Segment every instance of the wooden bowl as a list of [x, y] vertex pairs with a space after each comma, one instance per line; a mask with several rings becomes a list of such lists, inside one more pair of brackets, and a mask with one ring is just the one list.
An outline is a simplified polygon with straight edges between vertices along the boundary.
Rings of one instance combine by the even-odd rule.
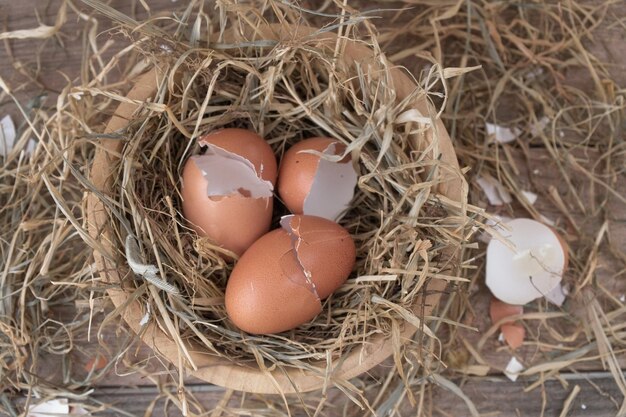
[[[207, 382], [232, 389], [255, 393], [287, 393], [311, 391], [323, 387], [327, 365], [326, 361], [312, 364], [320, 369], [318, 375], [291, 368], [278, 369], [264, 372], [257, 368], [236, 363], [204, 353], [200, 345], [189, 343], [188, 350], [197, 369], [190, 371], [192, 375]], [[87, 218], [90, 235], [99, 241], [106, 254], [96, 250], [94, 255], [98, 270], [110, 282], [120, 282], [123, 275], [118, 268], [113, 255], [116, 251], [112, 243], [106, 207], [96, 194], [90, 193], [87, 197]], [[124, 310], [123, 317], [133, 331], [142, 335], [143, 341], [174, 364], [179, 364], [179, 350], [175, 342], [153, 323], [141, 328], [139, 323], [143, 315], [139, 301], [129, 302], [129, 294], [120, 289], [109, 289], [108, 294], [116, 307], [128, 304]], [[331, 374], [343, 378], [349, 379], [364, 373], [390, 356], [393, 350], [391, 342], [382, 336], [372, 338], [364, 347], [352, 351], [340, 360], [334, 362]], [[436, 190], [452, 200], [462, 202], [464, 191], [462, 176], [451, 171], [459, 171], [456, 156], [450, 139], [443, 125], [439, 120], [434, 127], [438, 136], [438, 152], [443, 163], [454, 169], [440, 171], [438, 175], [446, 176]], [[135, 111], [141, 103], [155, 95], [159, 79], [158, 70], [153, 70], [139, 77], [128, 95], [135, 103], [121, 103], [106, 126], [106, 133], [123, 129], [128, 123], [127, 117]], [[111, 194], [114, 173], [110, 168], [115, 166], [123, 147], [123, 140], [102, 140], [96, 152], [90, 175], [93, 185], [105, 195]], [[305, 37], [334, 46], [338, 40], [335, 34], [312, 35], [314, 29], [307, 27], [287, 27], [276, 25], [267, 25], [256, 32], [257, 39], [296, 40]], [[359, 63], [367, 71], [369, 62], [374, 63], [375, 57], [373, 50], [363, 44], [347, 40], [340, 58], [349, 66]], [[427, 295], [414, 304], [415, 313], [430, 315], [446, 285], [445, 280], [430, 280]], [[413, 81], [401, 70], [396, 68], [391, 70], [398, 101], [405, 99], [416, 87]], [[426, 149], [434, 139], [431, 128], [428, 133], [412, 138], [417, 149]], [[401, 334], [402, 340], [409, 340], [418, 329], [406, 322]], [[442, 254], [449, 259], [450, 270], [455, 263], [456, 248], [447, 248]], [[424, 115], [429, 115], [429, 104], [424, 100], [416, 104], [416, 108]], [[232, 31], [227, 42], [243, 40]]]

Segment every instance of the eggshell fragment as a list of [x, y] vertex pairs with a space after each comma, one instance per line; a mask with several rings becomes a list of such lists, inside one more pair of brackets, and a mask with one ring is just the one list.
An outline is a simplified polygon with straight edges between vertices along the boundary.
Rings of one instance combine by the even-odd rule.
[[522, 190], [521, 193], [523, 197], [530, 205], [534, 205], [538, 198], [538, 195], [535, 193], [530, 191]]
[[273, 205], [273, 185], [276, 181], [277, 169], [276, 161], [271, 147], [259, 136], [252, 132], [241, 129], [225, 129], [205, 136], [198, 142], [206, 148], [206, 154], [191, 156], [186, 163], [183, 170], [181, 195], [183, 200], [182, 205], [184, 215], [199, 235], [208, 237], [219, 246], [240, 255], [257, 239], [268, 231], [270, 227]]
[[491, 205], [497, 206], [505, 204], [509, 204], [513, 201], [511, 195], [508, 191], [498, 180], [487, 174], [476, 177], [476, 182], [481, 188], [484, 192], [488, 200]]
[[268, 181], [275, 185], [278, 171], [275, 156], [273, 151], [267, 142], [256, 133], [248, 130], [236, 128], [229, 128], [212, 132], [204, 136], [198, 141], [199, 145], [204, 146], [212, 145], [234, 154], [242, 157], [253, 165], [258, 176], [264, 180]]
[[514, 350], [522, 346], [525, 336], [525, 329], [522, 325], [516, 324], [503, 324], [500, 328], [504, 338], [508, 345]]
[[567, 288], [560, 284], [559, 284], [547, 294], [545, 296], [546, 300], [555, 305], [559, 307], [563, 305], [568, 294]]
[[515, 141], [519, 137], [522, 132], [516, 128], [510, 128], [487, 122], [485, 125], [486, 132], [488, 137], [493, 138], [496, 142], [503, 143], [507, 143]]
[[306, 151], [315, 151], [331, 156], [342, 155], [346, 149], [344, 145], [335, 139], [319, 137], [304, 140], [292, 146], [285, 154], [281, 162], [278, 184], [278, 193], [287, 207], [292, 213], [318, 216], [332, 220], [336, 220], [347, 209], [354, 195], [354, 191], [357, 181], [357, 175], [348, 156], [340, 161], [330, 161]]
[[515, 382], [521, 372], [525, 369], [522, 363], [521, 363], [514, 357], [512, 357], [507, 365], [506, 370], [505, 368], [504, 373], [511, 381]]
[[258, 176], [253, 164], [245, 158], [234, 153], [225, 150], [211, 144], [206, 144], [207, 150], [203, 155], [193, 156], [191, 158], [201, 172], [203, 177], [207, 180], [206, 195], [210, 197], [221, 197], [235, 195], [254, 198], [272, 197], [273, 185], [270, 181], [264, 180]]
[[[499, 322], [507, 317], [519, 315], [523, 313], [523, 307], [521, 306], [508, 304], [494, 298], [492, 298], [490, 305], [490, 316], [493, 324], [499, 323]], [[523, 344], [525, 333], [525, 329], [522, 325], [516, 324], [512, 320], [501, 323], [499, 328], [502, 333], [503, 338], [512, 349], [516, 349]]]
[[347, 231], [337, 224], [326, 219], [313, 216], [300, 215], [284, 217], [281, 222], [282, 227], [268, 233], [255, 242], [240, 258], [232, 272], [227, 285], [225, 297], [226, 310], [232, 322], [241, 330], [255, 334], [266, 334], [277, 333], [292, 329], [314, 318], [321, 310], [321, 301], [343, 284], [350, 274], [356, 258], [356, 251], [354, 243]]
[[516, 219], [507, 223], [509, 230], [503, 233], [509, 244], [496, 239], [490, 241], [487, 251], [486, 283], [495, 297], [509, 304], [523, 305], [547, 294], [561, 281], [566, 258], [564, 250], [557, 235], [549, 227], [530, 219]]
[[[11, 153], [15, 147], [17, 138], [17, 133], [15, 125], [10, 115], [6, 115], [0, 119], [0, 156], [5, 157]], [[31, 155], [35, 150], [37, 143], [33, 138], [29, 138], [23, 149], [25, 155]]]
[[[490, 305], [490, 315], [493, 325], [499, 322], [506, 317], [515, 316], [523, 314], [523, 307], [518, 305], [513, 305], [505, 303], [497, 299], [492, 298]], [[511, 323], [514, 321], [509, 321], [502, 324]]]
[[34, 405], [29, 405], [27, 416], [30, 417], [38, 417], [61, 416], [69, 414], [69, 406], [67, 398], [56, 398]]
[[9, 115], [5, 115], [0, 121], [0, 156], [7, 156], [11, 151], [13, 149], [16, 137], [16, 129], [14, 123], [12, 119]]

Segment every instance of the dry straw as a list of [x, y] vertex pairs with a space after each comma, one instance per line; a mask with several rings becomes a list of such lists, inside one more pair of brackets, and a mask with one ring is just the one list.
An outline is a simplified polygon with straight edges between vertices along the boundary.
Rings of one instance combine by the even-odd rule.
[[[528, 336], [524, 347], [534, 352], [522, 377], [530, 381], [526, 391], [543, 390], [548, 379], [557, 377], [566, 385], [582, 366], [604, 367], [616, 380], [616, 392], [626, 393], [622, 375], [624, 302], [597, 272], [609, 253], [616, 280], [624, 271], [624, 253], [607, 225], [624, 206], [623, 196], [616, 192], [616, 182], [624, 173], [624, 142], [620, 137], [624, 112], [623, 89], [618, 72], [593, 52], [591, 33], [599, 28], [619, 30], [621, 22], [612, 18], [615, 3], [450, 1], [389, 2], [390, 7], [411, 6], [410, 10], [355, 13], [367, 7], [327, 2], [314, 13], [279, 2], [266, 2], [274, 13], [291, 22], [300, 14], [319, 27], [376, 44], [395, 62], [406, 64], [424, 87], [436, 83], [429, 92], [455, 141], [455, 150], [471, 176], [488, 174], [502, 182], [523, 203], [518, 177], [521, 162], [512, 158], [513, 149], [529, 156], [537, 146], [552, 157], [566, 192], [540, 192], [540, 201], [555, 201], [562, 219], [557, 225], [577, 239], [570, 252], [573, 265], [566, 279], [576, 290], [562, 310], [539, 303], [525, 315]], [[121, 137], [100, 132], [135, 77], [148, 68], [142, 63], [158, 61], [173, 74], [172, 57], [181, 55], [181, 35], [188, 32], [202, 46], [207, 34], [228, 23], [229, 12], [244, 11], [246, 21], [230, 20], [235, 26], [259, 24], [258, 9], [228, 2], [198, 10], [196, 1], [176, 15], [158, 13], [142, 24], [125, 15], [108, 16], [122, 25], [121, 32], [132, 42], [107, 60], [101, 54], [111, 46], [98, 33], [95, 18], [65, 1], [53, 26], [3, 34], [2, 39], [36, 39], [51, 43], [73, 13], [86, 24], [82, 79], [69, 83], [52, 103], [39, 97], [19, 100], [20, 90], [1, 79], [2, 103], [10, 102], [22, 121], [18, 125], [18, 144], [3, 162], [0, 192], [1, 257], [0, 350], [0, 410], [15, 416], [36, 397], [62, 396], [103, 408], [89, 388], [112, 368], [125, 375], [133, 370], [160, 387], [158, 398], [196, 415], [207, 411], [200, 386], [185, 386], [182, 376], [166, 376], [134, 361], [133, 338], [122, 332], [118, 309], [106, 318], [97, 339], [94, 333], [107, 292], [114, 285], [93, 274], [91, 252], [98, 243], [87, 234], [83, 201], [90, 165], [99, 139]], [[460, 397], [471, 416], [480, 414], [461, 384], [477, 375], [498, 375], [502, 367], [488, 335], [473, 336], [457, 322], [469, 322], [476, 312], [475, 295], [452, 292], [434, 318], [423, 317], [442, 342], [419, 333], [416, 341], [393, 358], [402, 365], [392, 372], [383, 367], [340, 387], [352, 401], [335, 390], [284, 398], [238, 394], [226, 389], [214, 415], [444, 415], [448, 406], [436, 401], [436, 384]], [[139, 239], [141, 261], [157, 264], [165, 279], [190, 300], [186, 276], [173, 274], [175, 266], [191, 264], [202, 273], [223, 268], [202, 243], [178, 263], [158, 263], [194, 239], [176, 212], [166, 203], [139, 191], [156, 183], [176, 185], [178, 168], [169, 168], [173, 178], [125, 177], [135, 187], [113, 198], [119, 258], [123, 259], [128, 232]], [[352, 279], [343, 296], [366, 286], [382, 293], [370, 306], [386, 313], [378, 316], [384, 332], [406, 319], [384, 304], [408, 302], [392, 288], [401, 284], [390, 270], [379, 274], [373, 265], [360, 263], [360, 273], [374, 278]], [[129, 133], [152, 145], [159, 140], [141, 135], [152, 130], [165, 134], [173, 120], [160, 106], [173, 103], [169, 93], [179, 91], [177, 103], [198, 96], [197, 90], [180, 95], [181, 88], [192, 83], [171, 77], [157, 103], [135, 115]], [[270, 339], [255, 340], [264, 355], [279, 353], [281, 363], [306, 364], [306, 358], [294, 357], [292, 348], [313, 356], [322, 351], [323, 342], [313, 340], [316, 324], [304, 336], [311, 350]], [[436, 243], [426, 253], [429, 261], [435, 259], [438, 243], [458, 242], [463, 234], [434, 224], [441, 212], [435, 209], [420, 226], [422, 240]], [[176, 152], [160, 146], [155, 153], [130, 146], [128, 169], [144, 171], [160, 163], [170, 167]], [[92, 355], [97, 340], [111, 361], [105, 369], [79, 377], [74, 359], [81, 354]], [[520, 129], [523, 140], [502, 146], [485, 139], [484, 120]], [[148, 227], [165, 227], [153, 219], [164, 219], [169, 231], [178, 231], [174, 252], [154, 251], [152, 244], [165, 241], [147, 235]], [[475, 255], [476, 268], [464, 263], [461, 272], [474, 288], [482, 286], [482, 254], [465, 245], [460, 260]], [[215, 53], [234, 62], [241, 51], [268, 51], [272, 44], [250, 45], [234, 50], [224, 42], [214, 44]], [[137, 297], [149, 302], [152, 321], [163, 319], [155, 309], [158, 299], [166, 307], [179, 306], [177, 297], [136, 292]], [[404, 178], [401, 172], [370, 178], [359, 202], [380, 196], [384, 178]], [[362, 114], [358, 120], [344, 119], [329, 128], [347, 143], [358, 123], [374, 117]], [[444, 68], [480, 65], [480, 71], [442, 83]], [[206, 293], [191, 311], [205, 318], [206, 309], [215, 309], [220, 300]], [[592, 81], [580, 88], [564, 81], [564, 74], [580, 71]], [[219, 345], [230, 355], [249, 356], [249, 349], [236, 347], [228, 336]], [[253, 128], [262, 125], [247, 112], [218, 121], [224, 125], [240, 119]], [[62, 361], [63, 374], [53, 379], [45, 374], [45, 361]], [[173, 130], [193, 133], [196, 122], [179, 116]], [[298, 138], [294, 129], [274, 138], [277, 149]], [[203, 65], [189, 58], [179, 62], [179, 74]], [[60, 319], [50, 313], [74, 304], [79, 310]], [[589, 193], [579, 194], [577, 178], [585, 178], [594, 186]], [[381, 238], [374, 250], [390, 254], [397, 249]], [[484, 207], [479, 188], [471, 183], [471, 202]], [[442, 350], [450, 372], [443, 373], [438, 356], [422, 353]], [[357, 91], [353, 83], [334, 87], [344, 97]], [[125, 282], [127, 290], [148, 286], [129, 275]], [[375, 161], [381, 150], [369, 145], [360, 152]], [[587, 151], [601, 156], [592, 168], [583, 164]], [[239, 77], [253, 90], [261, 85], [247, 81], [240, 67], [229, 75]], [[567, 412], [581, 392], [573, 388], [563, 408]], [[530, 128], [546, 116], [550, 121], [539, 134]], [[32, 155], [25, 153], [29, 137], [40, 143]], [[189, 101], [188, 115], [196, 115], [203, 103]], [[328, 123], [337, 121], [332, 108], [320, 112]], [[530, 216], [540, 219], [540, 209], [523, 202]], [[244, 96], [237, 90], [224, 93], [231, 102]], [[430, 194], [421, 209], [438, 208]], [[356, 210], [346, 218], [346, 226], [357, 225]], [[18, 392], [26, 394], [27, 404], [13, 404]], [[601, 218], [599, 226], [589, 229], [586, 220]], [[358, 302], [344, 313], [324, 313], [347, 315], [359, 310]], [[174, 209], [177, 201], [175, 187], [169, 190]], [[395, 189], [387, 203], [402, 199]], [[278, 117], [286, 117], [282, 111], [264, 107]], [[306, 123], [306, 129], [321, 129], [317, 123]], [[293, 96], [282, 83], [284, 99]], [[263, 131], [277, 128], [265, 121]], [[212, 81], [204, 78], [195, 85], [207, 85]], [[124, 341], [112, 344], [109, 334]], [[156, 200], [157, 210], [145, 209]], [[614, 397], [617, 412], [622, 399]], [[419, 291], [414, 282], [408, 293]], [[138, 212], [147, 217], [135, 222]], [[486, 325], [485, 334], [496, 333]], [[143, 1], [138, 9], [150, 8]]]
[[[545, 399], [551, 396], [544, 386], [550, 378], [563, 378], [562, 374], [584, 378], [576, 374], [580, 368], [603, 370], [615, 380], [615, 411], [619, 416], [625, 412], [626, 386], [619, 368], [624, 369], [622, 324], [625, 302], [607, 291], [607, 286], [623, 292], [624, 250], [618, 227], [626, 202], [620, 189], [624, 174], [624, 143], [623, 139], [624, 95], [623, 60], [608, 57], [618, 62], [604, 62], [601, 55], [606, 47], [599, 41], [609, 42], [619, 34], [621, 2], [546, 2], [538, 3], [516, 2], [460, 1], [451, 6], [429, 1], [405, 1], [414, 6], [414, 15], [398, 14], [391, 29], [380, 28], [379, 41], [392, 59], [418, 58], [418, 62], [472, 65], [481, 64], [481, 69], [451, 83], [449, 106], [444, 115], [462, 165], [470, 167], [470, 203], [486, 207], [484, 195], [474, 180], [479, 176], [491, 176], [501, 182], [513, 198], [513, 205], [490, 209], [504, 216], [531, 217], [543, 222], [546, 213], [571, 244], [569, 270], [564, 280], [573, 289], [562, 309], [545, 303], [535, 303], [525, 307], [526, 341], [522, 350], [514, 353], [528, 366], [522, 376], [532, 381], [524, 391], [541, 390]], [[446, 341], [447, 362], [457, 375], [465, 377], [494, 375], [502, 371], [511, 354], [505, 347], [495, 351], [496, 326], [485, 325], [489, 318], [479, 303], [489, 299], [474, 292], [471, 297], [462, 293], [451, 298], [444, 315], [454, 321], [481, 323], [485, 333], [473, 335], [458, 326], [452, 327]], [[486, 133], [485, 122], [496, 124], [515, 132], [519, 139], [507, 144], [499, 144]], [[484, 281], [483, 257], [480, 251], [475, 260], [476, 272], [467, 271], [473, 289], [480, 290]], [[540, 195], [537, 205], [530, 204], [522, 191], [529, 186]], [[407, 48], [400, 40], [407, 37], [416, 45]], [[609, 239], [609, 223], [617, 230]], [[602, 274], [601, 262], [612, 272]], [[566, 414], [570, 404], [569, 400], [562, 406]], [[543, 164], [537, 162], [537, 155], [543, 156]], [[461, 388], [454, 392], [464, 399]], [[469, 400], [468, 411], [476, 410]], [[580, 395], [574, 388], [570, 395]]]
[[[334, 372], [350, 354], [358, 369], [366, 370], [385, 357], [375, 353], [381, 343], [389, 344], [398, 370], [403, 366], [408, 325], [420, 330], [410, 346], [419, 360], [440, 352], [424, 350], [424, 338], [437, 338], [424, 324], [423, 311], [431, 312], [443, 286], [429, 281], [458, 282], [459, 252], [470, 231], [462, 177], [449, 144], [439, 139], [446, 133], [437, 121], [439, 111], [422, 104], [442, 95], [433, 87], [465, 71], [461, 69], [433, 70], [421, 89], [402, 84], [395, 70], [377, 52], [376, 37], [361, 24], [364, 16], [336, 15], [339, 23], [311, 32], [299, 28], [307, 25], [300, 8], [277, 2], [260, 9], [222, 2], [217, 15], [206, 14], [201, 5], [190, 3], [181, 20], [157, 29], [154, 22], [136, 23], [101, 3], [89, 0], [88, 4], [116, 21], [132, 40], [141, 57], [140, 66], [157, 68], [141, 78], [140, 96], [98, 87], [76, 88], [72, 92], [79, 115], [103, 103], [125, 103], [124, 113], [115, 113], [127, 121], [109, 125], [91, 173], [94, 184], [82, 175], [76, 177], [98, 202], [89, 202], [90, 246], [104, 259], [96, 264], [105, 280], [117, 285], [109, 269], [122, 270], [119, 280], [127, 299], [119, 299], [110, 318], [121, 314], [159, 354], [160, 349], [177, 367], [204, 368], [194, 350], [219, 359], [225, 374], [246, 366], [265, 376], [263, 384], [206, 377], [213, 382], [257, 392], [289, 392], [336, 385], [348, 391], [355, 391], [348, 379], [355, 371]], [[257, 337], [240, 332], [228, 321], [223, 304], [224, 290], [232, 265], [222, 259], [223, 250], [193, 232], [180, 213], [180, 174], [185, 159], [197, 151], [196, 139], [207, 132], [226, 127], [242, 127], [255, 130], [268, 141], [279, 158], [291, 144], [306, 137], [331, 136], [344, 142], [354, 161], [358, 161], [360, 177], [355, 197], [341, 224], [353, 235], [358, 249], [354, 276], [323, 304], [323, 311], [314, 320], [284, 334]], [[338, 58], [360, 42], [371, 47], [374, 58], [352, 62]], [[177, 352], [173, 357], [161, 342], [154, 333], [166, 332]], [[320, 383], [299, 382], [293, 370], [301, 370]], [[152, 82], [156, 96], [143, 104], [145, 86]], [[140, 305], [144, 311], [127, 313], [131, 304]], [[80, 120], [92, 130], [99, 129], [88, 118]], [[278, 209], [274, 223], [287, 211]], [[337, 30], [336, 42], [326, 35]], [[189, 34], [180, 29], [185, 25], [193, 28]], [[107, 218], [95, 218], [104, 210]]]

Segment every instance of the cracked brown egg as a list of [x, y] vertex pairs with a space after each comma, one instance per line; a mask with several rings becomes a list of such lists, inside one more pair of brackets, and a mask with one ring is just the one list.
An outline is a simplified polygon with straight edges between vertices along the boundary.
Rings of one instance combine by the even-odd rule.
[[[278, 193], [285, 205], [292, 213], [319, 216], [332, 220], [336, 220], [347, 210], [354, 195], [354, 190], [357, 183], [357, 175], [349, 155], [345, 156], [340, 160], [346, 150], [346, 146], [336, 139], [325, 137], [316, 137], [303, 140], [293, 145], [284, 155], [281, 161], [277, 188]], [[322, 158], [319, 154], [326, 155], [330, 159]]]
[[218, 246], [240, 255], [255, 241], [270, 229], [273, 205], [273, 189], [277, 174], [277, 165], [273, 151], [266, 141], [254, 132], [242, 129], [223, 129], [205, 136], [198, 142], [203, 148], [204, 154], [190, 156], [184, 167], [182, 177], [182, 207], [184, 216], [200, 236], [206, 236]]
[[289, 330], [309, 321], [321, 312], [323, 300], [342, 285], [350, 275], [356, 259], [355, 243], [347, 230], [334, 222], [317, 216], [299, 215], [289, 215], [281, 218], [281, 227], [264, 235], [247, 250], [234, 267], [227, 285], [225, 297], [226, 310], [232, 322], [241, 330], [254, 334], [271, 334]]

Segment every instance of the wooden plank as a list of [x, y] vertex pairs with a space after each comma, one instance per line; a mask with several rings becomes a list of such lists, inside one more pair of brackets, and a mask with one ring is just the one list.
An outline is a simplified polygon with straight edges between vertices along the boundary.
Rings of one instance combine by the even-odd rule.
[[[611, 377], [597, 375], [584, 378], [577, 378], [565, 379], [565, 384], [554, 380], [546, 382], [543, 389], [539, 388], [529, 392], [523, 391], [529, 383], [522, 381], [515, 384], [504, 378], [471, 378], [460, 384], [466, 394], [472, 401], [481, 415], [533, 417], [539, 416], [550, 417], [558, 417], [563, 409], [566, 398], [570, 395], [576, 386], [580, 387], [580, 391], [572, 403], [568, 416], [606, 416], [615, 415], [618, 408], [617, 403], [621, 401], [621, 395]], [[447, 416], [456, 416], [469, 415], [468, 409], [464, 402], [449, 392], [438, 389], [434, 395], [433, 402], [440, 411], [432, 415]]]
[[[460, 386], [482, 416], [559, 417], [567, 400], [574, 390], [579, 391], [569, 406], [568, 417], [603, 417], [615, 415], [621, 401], [620, 393], [611, 377], [604, 375], [588, 375], [584, 377], [574, 376], [561, 382], [553, 380], [546, 381], [543, 386], [529, 392], [524, 392], [527, 382], [514, 383], [505, 378], [472, 378], [452, 381]], [[96, 416], [144, 416], [151, 409], [151, 417], [162, 417], [181, 414], [174, 401], [181, 401], [175, 386], [163, 387], [168, 394], [164, 395], [159, 387], [151, 386], [138, 387], [122, 386], [107, 387], [96, 387], [89, 396], [87, 401], [79, 400], [70, 402], [101, 408]], [[432, 416], [470, 416], [467, 403], [448, 390], [429, 384], [426, 391], [427, 398], [425, 405]], [[232, 413], [243, 415], [279, 415], [279, 411], [274, 411], [267, 407], [267, 403], [273, 403], [277, 410], [285, 409], [282, 399], [276, 396], [249, 396], [244, 399], [240, 393], [229, 393], [227, 404]], [[226, 392], [221, 388], [205, 384], [187, 384], [186, 397], [190, 410], [200, 413], [208, 413], [219, 410]], [[333, 407], [325, 415], [363, 415], [363, 411], [334, 389], [326, 394], [332, 398]], [[305, 416], [297, 398], [290, 395], [288, 399], [293, 416]], [[401, 416], [415, 415], [416, 409], [407, 400], [400, 405]], [[321, 398], [308, 396], [307, 402], [313, 410]], [[15, 410], [22, 410], [24, 403], [24, 398], [14, 403]], [[413, 392], [419, 398], [418, 387]]]
[[[568, 416], [603, 417], [616, 414], [620, 400], [620, 393], [611, 377], [605, 374], [565, 375], [562, 381], [549, 380], [543, 386], [528, 392], [524, 392], [530, 381], [512, 382], [505, 378], [494, 377], [482, 378], [476, 377], [452, 381], [460, 386], [482, 416], [487, 416], [556, 417], [560, 416], [566, 401], [573, 391], [578, 391], [570, 406]], [[163, 387], [168, 394], [164, 396], [160, 389], [152, 386], [138, 387], [119, 386], [109, 387], [96, 387], [90, 397], [89, 404], [105, 404], [107, 409], [97, 415], [108, 416], [120, 416], [122, 411], [127, 415], [142, 416], [151, 408], [153, 417], [178, 415], [179, 411], [173, 401], [180, 401], [176, 386]], [[427, 383], [427, 407], [433, 416], [470, 416], [467, 404], [453, 393], [443, 388]], [[225, 398], [226, 391], [221, 388], [205, 384], [187, 384], [186, 397], [192, 411], [208, 413], [219, 409], [220, 402]], [[241, 393], [229, 393], [226, 398], [228, 406], [233, 408], [232, 412], [247, 415], [254, 409], [258, 415], [271, 411], [263, 401], [274, 403], [278, 410], [285, 408], [282, 399], [277, 396], [255, 396], [242, 397]], [[334, 409], [329, 415], [361, 415], [365, 413], [335, 389], [326, 394], [333, 399]], [[291, 412], [296, 416], [305, 416], [297, 397], [288, 396]], [[400, 407], [401, 415], [415, 415], [416, 409], [406, 400]], [[313, 410], [321, 398], [308, 396], [306, 402]], [[420, 387], [416, 387], [413, 391], [418, 399]]]
[[[6, 50], [0, 51], [0, 76], [19, 91], [18, 97], [25, 102], [45, 92], [49, 95], [47, 105], [53, 104], [53, 97], [66, 83], [63, 72], [71, 79], [78, 78], [84, 40], [79, 34], [84, 24], [72, 15], [58, 37], [47, 40], [10, 41], [10, 50], [14, 60], [8, 59]], [[578, 379], [569, 379], [567, 387], [554, 380], [545, 383], [546, 416], [558, 416], [566, 398], [577, 384], [582, 388], [572, 406], [571, 415], [605, 416], [615, 414], [614, 399], [619, 399], [620, 395], [610, 375], [590, 373], [601, 369], [598, 362], [577, 365], [577, 369], [588, 371]], [[514, 383], [502, 378], [491, 377], [487, 378], [469, 378], [457, 381], [483, 414], [497, 412], [501, 415], [541, 415], [542, 395], [538, 389], [525, 394], [524, 389], [530, 382], [522, 380]], [[511, 148], [512, 159], [519, 170], [520, 186], [542, 194], [536, 205], [539, 212], [553, 219], [571, 233], [571, 228], [551, 199], [544, 198], [550, 186], [554, 186], [569, 208], [576, 208], [571, 189], [564, 188], [562, 179], [552, 160], [543, 149], [532, 148], [525, 151]], [[127, 367], [122, 364], [116, 369], [111, 369], [96, 382], [93, 398], [116, 406], [135, 415], [142, 415], [160, 391], [151, 382], [139, 374], [124, 375]], [[74, 341], [77, 348], [67, 357], [52, 355], [43, 358], [41, 376], [51, 382], [63, 383], [63, 369], [72, 370], [72, 377], [79, 380], [85, 373], [81, 366], [98, 351], [95, 332], [101, 314], [95, 319], [90, 341], [83, 332]], [[0, 14], [8, 30], [31, 28], [38, 25], [34, 9], [45, 24], [52, 24], [60, 0], [45, 2], [27, 0], [19, 2], [4, 2], [0, 9]], [[600, 258], [601, 267], [597, 272], [598, 279], [615, 294], [624, 294], [626, 284], [619, 266], [609, 255], [607, 247], [603, 246]], [[623, 51], [623, 43], [611, 42], [618, 37], [619, 26], [599, 32], [598, 40], [608, 49], [606, 55], [598, 54], [601, 58], [613, 59], [612, 71], [622, 76], [626, 55]], [[462, 401], [445, 390], [435, 389], [433, 393], [434, 403], [439, 404], [434, 411], [440, 415], [468, 415], [467, 410]], [[625, 211], [622, 204], [611, 198], [612, 210], [610, 237], [615, 247], [626, 247]], [[208, 410], [213, 410], [223, 394], [221, 389], [187, 378], [188, 388]], [[588, 216], [589, 212], [573, 212], [572, 217], [581, 227], [581, 236], [572, 235], [572, 239], [586, 240], [593, 239], [603, 219], [599, 216]], [[482, 332], [490, 325], [486, 320], [487, 294], [484, 289], [472, 298], [476, 315], [469, 324], [478, 325]], [[503, 368], [511, 353], [494, 340], [489, 341], [483, 352], [488, 361]], [[165, 368], [144, 345], [129, 357], [133, 364], [142, 363], [150, 370]], [[571, 164], [566, 168], [585, 202], [592, 200], [589, 181]], [[114, 323], [103, 335], [103, 342], [114, 349], [127, 334]], [[137, 3], [124, 0], [112, 0], [110, 4], [128, 14], [135, 8], [141, 10]], [[598, 154], [576, 153], [575, 157], [583, 166], [592, 167], [598, 159]], [[171, 8], [172, 0], [156, 0], [148, 2], [154, 12]], [[572, 72], [568, 76], [575, 85], [588, 85], [588, 76], [583, 73]], [[532, 347], [521, 353], [522, 359], [540, 357], [543, 353]], [[56, 311], [57, 317], [65, 321], [76, 313], [68, 309]], [[11, 102], [5, 100], [0, 105], [0, 112], [16, 112]], [[626, 195], [625, 182], [615, 184], [618, 194]], [[164, 415], [162, 398], [155, 408], [155, 415]], [[350, 410], [349, 402], [344, 396], [336, 404], [339, 411], [345, 403]], [[518, 203], [514, 207], [515, 215], [527, 215]], [[103, 19], [99, 19], [98, 32], [110, 26]], [[36, 78], [40, 85], [24, 84], [30, 77]], [[469, 340], [481, 334], [460, 333]], [[109, 53], [122, 46], [123, 42], [117, 42]], [[36, 60], [35, 50], [41, 51], [41, 61]], [[98, 39], [103, 43], [110, 35], [101, 35]]]

